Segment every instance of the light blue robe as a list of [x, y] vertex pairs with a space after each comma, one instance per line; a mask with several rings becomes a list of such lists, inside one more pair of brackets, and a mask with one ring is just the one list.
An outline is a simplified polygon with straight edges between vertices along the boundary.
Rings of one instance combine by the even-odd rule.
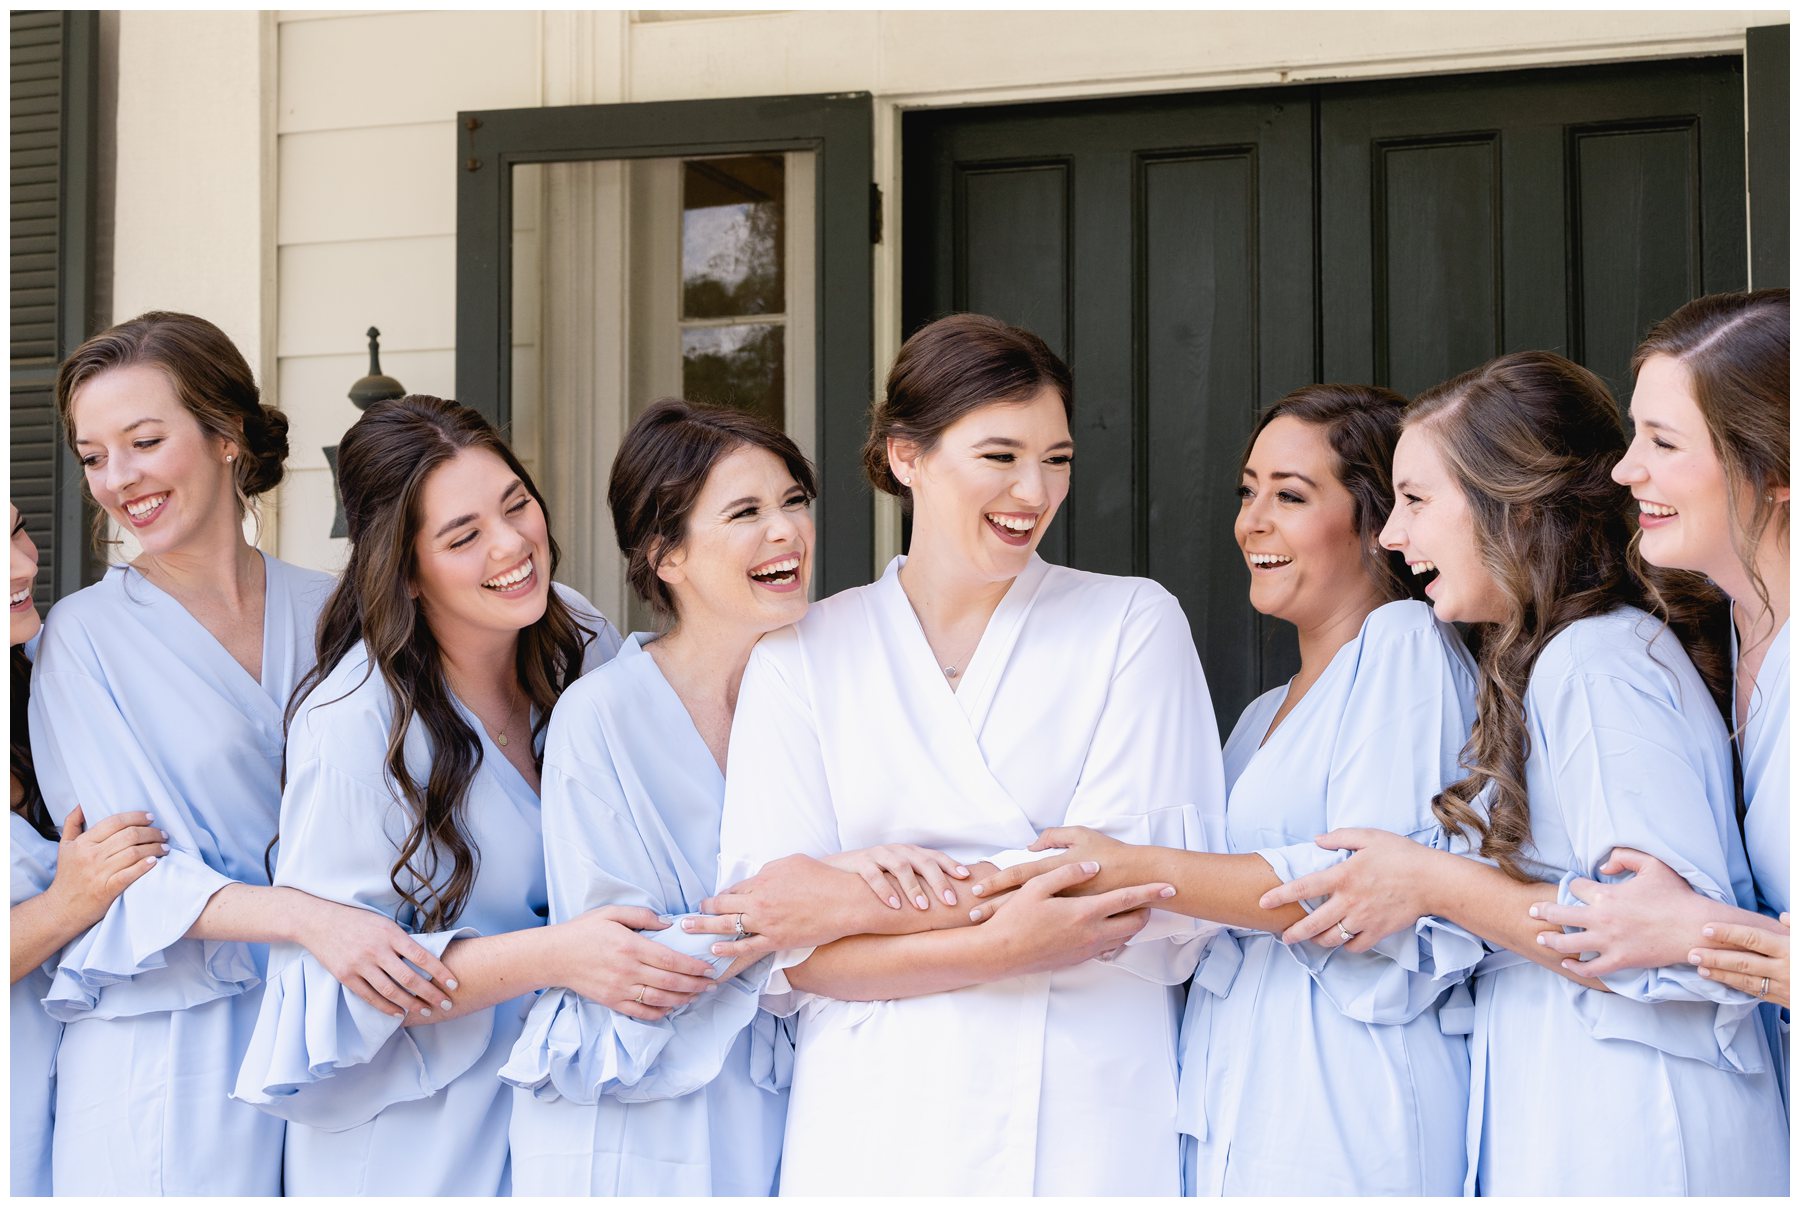
[[282, 1124], [227, 1097], [256, 1013], [267, 948], [258, 944], [183, 939], [213, 893], [232, 883], [267, 884], [262, 858], [278, 817], [284, 704], [312, 662], [315, 623], [332, 579], [265, 556], [264, 630], [260, 684], [177, 601], [132, 570], [116, 566], [98, 583], [61, 600], [50, 614], [34, 672], [30, 716], [35, 762], [52, 817], [59, 821], [79, 802], [90, 827], [115, 811], [146, 810], [169, 835], [170, 853], [115, 900], [102, 920], [66, 948], [44, 1007], [67, 1026], [59, 1049], [53, 1175], [58, 1194], [275, 1194], [280, 1188]]
[[[1692, 965], [1626, 971], [1603, 978], [1613, 993], [1590, 990], [1508, 951], [1485, 959], [1474, 979], [1473, 1067], [1469, 1137], [1471, 1190], [1507, 1195], [1786, 1194], [1788, 1183], [1787, 1130], [1766, 1036], [1750, 996], [1700, 978]], [[1531, 842], [1524, 853], [1534, 874], [1559, 886], [1559, 901], [1579, 906], [1568, 885], [1578, 877], [1597, 878], [1612, 848], [1624, 845], [1653, 854], [1712, 899], [1750, 907], [1755, 896], [1738, 831], [1728, 735], [1719, 711], [1674, 634], [1635, 608], [1574, 622], [1550, 641], [1531, 670], [1526, 699]]]
[[[1744, 820], [1743, 835], [1756, 890], [1756, 909], [1774, 918], [1791, 910], [1789, 813], [1790, 809], [1790, 623], [1784, 623], [1764, 657], [1744, 727], [1737, 736], [1743, 773]], [[1772, 1002], [1760, 1007], [1781, 1067], [1780, 1084], [1786, 1097], [1790, 1064], [1790, 1013]], [[1734, 626], [1733, 635], [1734, 663], [1737, 652]]]
[[[770, 964], [766, 959], [659, 1022], [634, 1021], [565, 989], [548, 989], [535, 1005], [502, 1078], [520, 1087], [513, 1109], [512, 1140], [515, 1193], [561, 1195], [770, 1195], [779, 1163], [792, 1049], [785, 1022], [757, 1009]], [[672, 921], [671, 928], [644, 935], [723, 969], [732, 961], [709, 954], [716, 935], [688, 935], [678, 924], [714, 889], [725, 781], [684, 706], [642, 645], [651, 636], [634, 633], [614, 662], [572, 687], [557, 704], [549, 731], [543, 777], [544, 836], [553, 924], [606, 904], [646, 907]]]
[[[1179, 1126], [1184, 1133], [1184, 1193], [1189, 1195], [1460, 1194], [1469, 1061], [1465, 1035], [1451, 1033], [1445, 1001], [1483, 955], [1477, 940], [1428, 918], [1363, 954], [1306, 943], [1287, 947], [1273, 934], [1246, 929], [1223, 932], [1211, 941], [1195, 975], [1183, 1024]], [[1452, 779], [1474, 715], [1475, 669], [1456, 634], [1420, 602], [1399, 601], [1377, 608], [1272, 735], [1267, 729], [1289, 690], [1284, 684], [1248, 706], [1224, 748], [1229, 850], [1260, 853], [1284, 881], [1330, 866], [1349, 856], [1317, 847], [1314, 836], [1343, 825], [1381, 828], [1439, 848], [1448, 842], [1429, 808], [1432, 794]]]
[[[512, 1094], [496, 1076], [531, 1004], [528, 994], [442, 1023], [405, 1028], [346, 989], [309, 953], [292, 943], [271, 945], [268, 983], [233, 1096], [287, 1122], [285, 1193], [292, 1195], [496, 1195], [509, 1193], [507, 1130]], [[389, 881], [398, 846], [410, 826], [410, 812], [387, 783], [385, 768], [392, 703], [389, 688], [358, 643], [308, 696], [291, 728], [275, 882], [393, 918], [440, 958], [454, 938], [497, 935], [543, 925], [546, 907], [538, 796], [470, 712], [456, 704], [481, 740], [482, 759], [463, 806], [463, 826], [479, 856], [478, 870], [460, 916], [450, 929], [419, 934], [414, 912]], [[617, 650], [618, 633], [584, 601], [564, 591], [580, 622], [601, 635], [588, 646], [589, 668]], [[408, 769], [422, 782], [429, 769], [432, 749], [416, 718], [404, 741]], [[414, 897], [424, 896], [416, 879], [407, 880]]]
[[[42, 967], [32, 970], [11, 986], [10, 1010], [11, 1144], [11, 1193], [15, 1196], [46, 1196], [51, 1194], [51, 1149], [53, 1128], [56, 1055], [63, 1027], [45, 1013], [40, 1003], [50, 990], [55, 957]], [[43, 837], [18, 813], [11, 814], [11, 906], [45, 892], [54, 878], [59, 844]]]

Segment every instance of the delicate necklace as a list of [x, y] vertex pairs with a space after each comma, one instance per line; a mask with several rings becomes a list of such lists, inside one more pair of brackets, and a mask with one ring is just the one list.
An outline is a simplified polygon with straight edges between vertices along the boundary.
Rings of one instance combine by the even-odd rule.
[[508, 745], [508, 736], [505, 729], [505, 723], [510, 723], [518, 710], [518, 695], [515, 689], [509, 696], [509, 710], [505, 716], [503, 725], [493, 735], [497, 744], [503, 748]]
[[945, 666], [942, 669], [945, 676], [950, 679], [954, 679], [958, 676], [959, 672], [958, 668], [954, 666]]

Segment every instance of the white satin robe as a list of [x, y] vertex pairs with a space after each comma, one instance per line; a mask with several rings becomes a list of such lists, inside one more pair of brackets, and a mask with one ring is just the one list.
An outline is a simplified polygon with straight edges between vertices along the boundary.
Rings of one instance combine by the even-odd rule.
[[[953, 693], [898, 582], [899, 558], [877, 582], [822, 601], [796, 626], [765, 637], [751, 657], [737, 704], [721, 836], [721, 884], [734, 883], [770, 860], [798, 851], [817, 856], [892, 841], [941, 848], [959, 859], [1015, 862], [1043, 828], [1082, 823], [1130, 842], [1222, 851], [1224, 786], [1215, 718], [1186, 619], [1174, 597], [1153, 582], [1053, 567], [1034, 557], [1000, 603]], [[798, 1012], [795, 1064], [782, 1162], [781, 1194], [1178, 1194], [1179, 1152], [1175, 1120], [1180, 991], [1214, 925], [1159, 912], [1116, 960], [899, 1000], [847, 1003], [793, 990], [777, 970], [763, 1001], [775, 1013]], [[779, 955], [777, 968], [803, 961], [804, 951]]]

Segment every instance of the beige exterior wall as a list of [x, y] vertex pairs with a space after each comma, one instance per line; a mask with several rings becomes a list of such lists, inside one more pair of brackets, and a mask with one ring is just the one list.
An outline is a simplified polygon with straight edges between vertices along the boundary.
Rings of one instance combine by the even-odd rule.
[[[858, 90], [876, 95], [876, 176], [888, 200], [887, 239], [876, 252], [876, 363], [889, 362], [898, 344], [898, 114], [906, 107], [1281, 84], [1742, 51], [1746, 26], [1787, 21], [1785, 12], [1647, 12], [1381, 13], [786, 12], [725, 15], [687, 12], [129, 13], [121, 20], [117, 314], [157, 305], [188, 306], [219, 320], [243, 345], [293, 424], [293, 458], [271, 541], [284, 558], [336, 569], [344, 543], [327, 539], [332, 497], [321, 446], [334, 442], [356, 414], [344, 394], [366, 367], [363, 330], [381, 327], [384, 369], [415, 392], [454, 392], [455, 113], [469, 109]], [[891, 544], [899, 530], [889, 515], [881, 528]]]

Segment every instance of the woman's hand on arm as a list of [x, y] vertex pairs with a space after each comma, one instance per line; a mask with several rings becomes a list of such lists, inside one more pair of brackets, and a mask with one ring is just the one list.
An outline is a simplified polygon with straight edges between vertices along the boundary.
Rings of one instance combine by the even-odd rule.
[[[1655, 968], [1684, 963], [1695, 948], [1704, 945], [1703, 926], [1725, 920], [1739, 924], [1774, 928], [1777, 924], [1763, 916], [1720, 904], [1697, 892], [1663, 861], [1637, 850], [1616, 847], [1598, 871], [1604, 875], [1632, 872], [1631, 878], [1613, 884], [1578, 878], [1568, 886], [1581, 905], [1562, 905], [1553, 900], [1539, 900], [1530, 907], [1530, 916], [1560, 928], [1546, 933], [1542, 944], [1568, 957], [1597, 953], [1590, 960], [1564, 959], [1563, 969], [1597, 976], [1625, 970]], [[1560, 930], [1565, 927], [1582, 928], [1571, 933]]]
[[[1088, 895], [1146, 882], [1166, 882], [1176, 888], [1175, 896], [1155, 903], [1158, 909], [1233, 926], [1246, 926], [1277, 932], [1306, 918], [1304, 909], [1294, 904], [1265, 910], [1259, 903], [1261, 895], [1280, 883], [1267, 861], [1255, 854], [1228, 854], [1129, 844], [1084, 826], [1070, 826], [1047, 829], [1029, 849], [1064, 852], [1032, 863], [1018, 864], [985, 877], [971, 887], [971, 894], [985, 899], [1017, 888], [1054, 869], [1076, 862], [1096, 862], [1101, 872], [1066, 891], [1068, 896]], [[983, 916], [992, 911], [980, 906], [975, 912]]]
[[1320, 897], [1326, 898], [1308, 917], [1281, 934], [1284, 943], [1312, 941], [1326, 948], [1342, 946], [1357, 953], [1429, 916], [1443, 917], [1494, 944], [1512, 951], [1588, 987], [1605, 991], [1604, 984], [1563, 969], [1561, 955], [1538, 939], [1555, 928], [1530, 916], [1530, 905], [1545, 894], [1543, 882], [1517, 882], [1497, 868], [1457, 854], [1428, 847], [1403, 836], [1368, 828], [1343, 828], [1317, 838], [1320, 847], [1353, 851], [1351, 857], [1329, 868], [1297, 878], [1266, 893], [1261, 903], [1268, 908]]
[[54, 956], [56, 952], [99, 920], [124, 889], [151, 869], [166, 850], [167, 833], [152, 827], [152, 815], [137, 810], [107, 816], [93, 830], [84, 830], [84, 813], [78, 804], [66, 818], [61, 831], [54, 879], [45, 891], [11, 908], [11, 979], [14, 983]]
[[384, 1014], [394, 1017], [450, 1012], [457, 981], [448, 968], [391, 919], [364, 908], [328, 901], [293, 888], [232, 883], [213, 894], [185, 937], [218, 941], [293, 942], [306, 949], [347, 989]]
[[1700, 976], [1766, 999], [1786, 1008], [1791, 1006], [1790, 937], [1790, 915], [1784, 912], [1777, 923], [1757, 914], [1758, 923], [1715, 922], [1702, 927], [1704, 944], [1689, 953], [1689, 961], [1699, 966]]
[[[566, 922], [498, 935], [457, 939], [446, 948], [444, 961], [460, 986], [456, 1011], [457, 1018], [548, 986], [564, 987], [616, 1012], [643, 1021], [655, 1021], [714, 987], [708, 964], [641, 936], [640, 931], [665, 929], [667, 925], [649, 908], [605, 905], [588, 911]], [[442, 1015], [406, 1018], [406, 1025], [427, 1025], [444, 1020]]]
[[1151, 906], [1163, 902], [1174, 889], [1168, 884], [1136, 885], [1089, 897], [1058, 896], [1098, 873], [1098, 864], [1068, 864], [1033, 879], [1010, 896], [981, 926], [939, 933], [898, 936], [856, 936], [823, 947], [803, 963], [787, 970], [788, 982], [797, 989], [842, 1000], [879, 1000], [917, 996], [1072, 966], [1122, 947], [1144, 927]]
[[[771, 861], [753, 876], [702, 902], [703, 917], [684, 919], [683, 926], [691, 932], [717, 934], [728, 940], [715, 945], [714, 954], [752, 959], [776, 951], [822, 946], [851, 935], [896, 935], [969, 925], [965, 900], [950, 904], [927, 897], [928, 908], [889, 905], [897, 890], [885, 881], [888, 874], [872, 857], [856, 871], [839, 868], [826, 861], [798, 854]], [[938, 853], [918, 848], [885, 848], [920, 851], [932, 859], [920, 858], [948, 882], [946, 868], [963, 868], [965, 875], [993, 870], [988, 864], [961, 865]], [[930, 883], [929, 874], [914, 863], [913, 869]], [[745, 938], [738, 938], [740, 917]]]

